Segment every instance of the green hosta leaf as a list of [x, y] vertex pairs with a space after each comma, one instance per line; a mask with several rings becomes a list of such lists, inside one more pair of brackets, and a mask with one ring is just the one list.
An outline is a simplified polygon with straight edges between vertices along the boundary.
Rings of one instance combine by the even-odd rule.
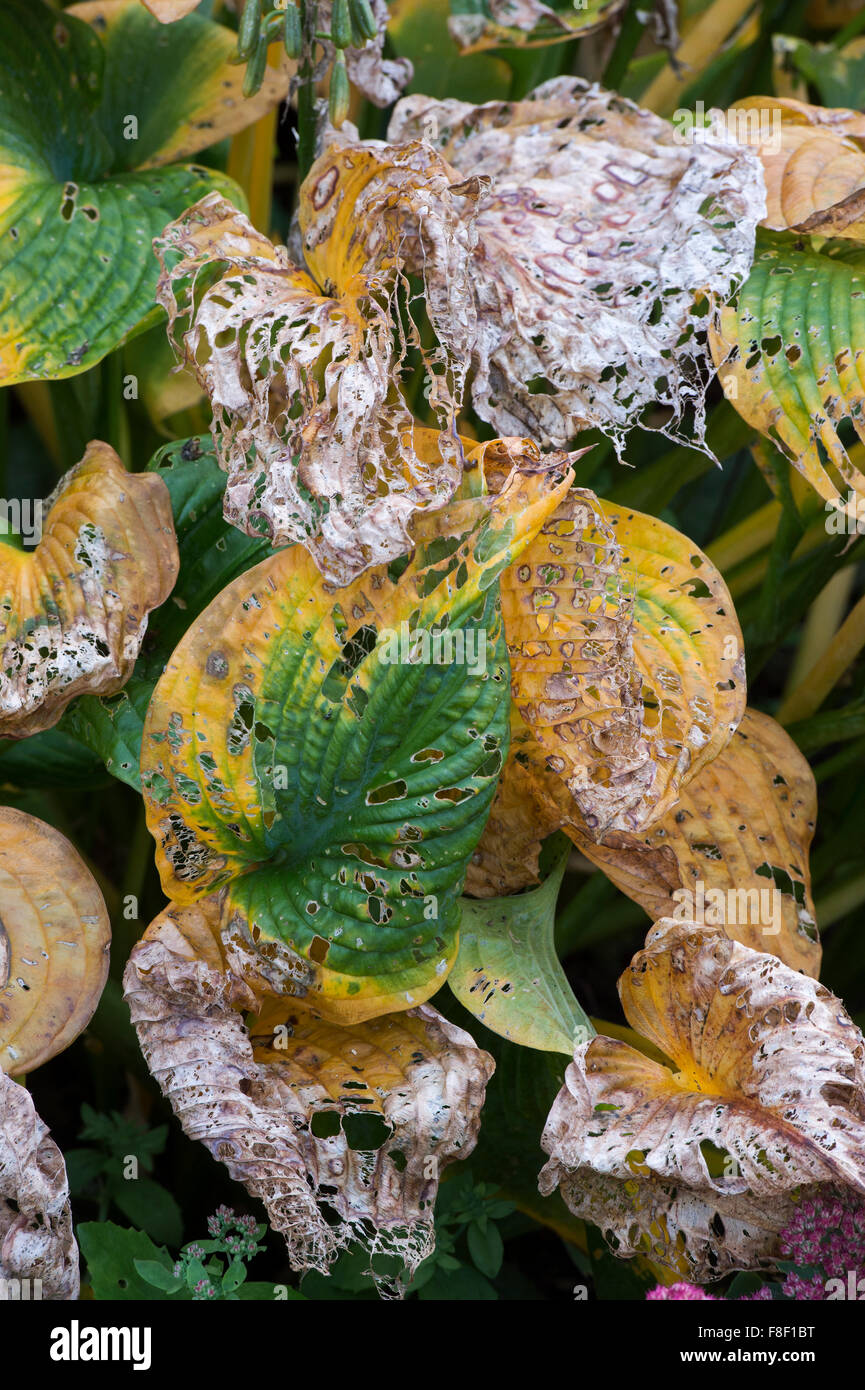
[[725, 393], [746, 421], [777, 443], [823, 499], [855, 506], [855, 497], [865, 496], [865, 476], [855, 464], [850, 447], [856, 434], [865, 443], [865, 248], [843, 242], [828, 242], [820, 249], [790, 235], [761, 233], [752, 272], [739, 294], [737, 304], [723, 309], [709, 340]]
[[531, 47], [562, 42], [590, 33], [604, 26], [623, 9], [627, 0], [582, 0], [578, 5], [572, 0], [550, 0], [547, 4], [533, 0], [450, 0], [452, 18], [450, 30], [460, 47], [469, 52], [504, 46]]
[[[345, 1023], [418, 1004], [439, 988], [455, 955], [461, 890], [468, 861], [483, 828], [508, 742], [508, 670], [496, 580], [524, 547], [565, 486], [546, 474], [527, 474], [495, 497], [458, 504], [462, 540], [448, 534], [448, 508], [436, 518], [436, 530], [397, 580], [383, 568], [370, 569], [345, 589], [328, 590], [308, 553], [298, 545], [276, 553], [223, 590], [184, 637], [165, 670], [150, 705], [142, 752], [142, 782], [164, 890], [178, 903], [191, 903], [227, 885], [226, 913], [239, 916], [254, 936], [282, 942], [306, 962], [306, 986], [316, 992], [316, 1008]], [[467, 504], [475, 522], [466, 529]]]
[[[209, 439], [190, 438], [166, 446], [156, 454], [149, 467], [165, 481], [170, 495], [180, 555], [180, 573], [170, 599], [151, 615], [147, 636], [132, 678], [118, 695], [107, 698], [83, 696], [67, 711], [62, 723], [63, 734], [98, 754], [111, 774], [140, 790], [139, 762], [144, 720], [153, 691], [170, 654], [192, 621], [226, 584], [271, 551], [264, 541], [252, 539], [224, 521], [222, 511], [225, 476], [218, 466]], [[7, 763], [0, 749], [0, 779]], [[21, 748], [30, 747], [30, 739]]]
[[[141, 169], [142, 160], [156, 161], [169, 138], [163, 120], [182, 121], [179, 98], [163, 106], [172, 64], [163, 60], [162, 82], [147, 85], [151, 65], [143, 61], [143, 44], [99, 39], [98, 31], [67, 11], [61, 14], [38, 0], [5, 0], [0, 13], [0, 47], [4, 55], [0, 86], [0, 371], [2, 383], [75, 375], [97, 362], [137, 328], [158, 318], [154, 295], [159, 266], [152, 252], [152, 238], [187, 207], [216, 187], [235, 200], [244, 196], [230, 179], [195, 164]], [[197, 16], [187, 19], [188, 82], [199, 51], [207, 58], [216, 30], [230, 47], [231, 35]], [[198, 131], [197, 149], [214, 137], [210, 129]], [[135, 2], [146, 26], [161, 27]], [[203, 61], [203, 80], [212, 81], [211, 64]]]
[[555, 907], [570, 847], [564, 846], [553, 869], [541, 886], [531, 891], [504, 898], [462, 899], [459, 954], [447, 982], [462, 1005], [492, 1031], [522, 1046], [572, 1055], [577, 1040], [586, 1041], [595, 1033], [571, 989], [554, 947]]

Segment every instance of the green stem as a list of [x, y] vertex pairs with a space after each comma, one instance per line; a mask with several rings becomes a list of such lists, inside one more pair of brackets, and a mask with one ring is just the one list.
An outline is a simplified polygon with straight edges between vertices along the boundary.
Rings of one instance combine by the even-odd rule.
[[859, 875], [831, 892], [815, 904], [815, 915], [822, 931], [865, 902], [865, 875]]
[[314, 69], [314, 59], [316, 40], [316, 29], [315, 25], [317, 6], [314, 0], [301, 0], [299, 4], [303, 37], [303, 50], [298, 70], [297, 115], [298, 125], [297, 153], [298, 173], [298, 185], [302, 184], [314, 162], [316, 134]]

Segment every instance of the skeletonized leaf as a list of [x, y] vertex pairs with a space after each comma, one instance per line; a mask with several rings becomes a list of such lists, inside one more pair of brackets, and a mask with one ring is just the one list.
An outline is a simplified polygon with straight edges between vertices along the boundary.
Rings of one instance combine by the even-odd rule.
[[0, 1071], [0, 1278], [4, 1281], [29, 1281], [19, 1296], [57, 1301], [77, 1300], [79, 1292], [78, 1249], [73, 1235], [67, 1176], [63, 1157], [36, 1111], [28, 1090]]
[[459, 952], [447, 983], [461, 1004], [490, 1030], [515, 1043], [545, 1051], [573, 1053], [576, 1036], [586, 1038], [593, 1031], [572, 990], [557, 955], [553, 939], [556, 903], [569, 850], [568, 843], [542, 885], [531, 892], [503, 898], [462, 899]]
[[810, 767], [784, 730], [769, 717], [749, 708], [729, 745], [687, 784], [674, 808], [641, 836], [621, 834], [598, 844], [575, 834], [580, 850], [655, 919], [671, 916], [692, 921], [697, 911], [707, 924], [722, 926], [729, 936], [754, 949], [771, 952], [791, 967], [816, 978], [819, 972], [820, 950], [811, 895], [808, 855], [817, 813], [816, 787]]
[[101, 360], [136, 328], [158, 316], [154, 293], [158, 272], [151, 241], [173, 217], [215, 187], [242, 200], [241, 190], [223, 175], [196, 165], [179, 164], [159, 169], [138, 167], [203, 147], [221, 130], [236, 129], [256, 117], [252, 105], [224, 106], [225, 55], [232, 38], [225, 29], [195, 14], [166, 31], [133, 0], [111, 8], [112, 24], [91, 27], [67, 9], [61, 13], [39, 0], [6, 0], [0, 11], [0, 47], [6, 56], [0, 81], [0, 379], [4, 384], [78, 374]]
[[865, 480], [844, 443], [842, 427], [849, 424], [865, 442], [863, 375], [865, 356], [865, 249], [852, 242], [829, 242], [819, 250], [778, 233], [762, 232], [750, 277], [739, 294], [736, 305], [721, 309], [710, 330], [711, 350], [724, 382], [725, 394], [746, 421], [774, 441], [823, 499], [855, 515], [856, 496], [865, 496]]
[[17, 809], [0, 806], [0, 1070], [19, 1075], [33, 1070], [66, 1048], [86, 1028], [100, 998], [107, 976], [111, 931], [106, 905], [94, 878], [68, 840], [51, 826]]
[[[427, 1006], [345, 1028], [326, 1023], [295, 998], [269, 999], [250, 1039], [241, 1010], [260, 1010], [270, 984], [256, 972], [256, 960], [238, 950], [230, 930], [221, 934], [218, 897], [191, 907], [171, 906], [153, 922], [133, 952], [125, 976], [126, 996], [147, 1062], [190, 1138], [201, 1140], [266, 1207], [272, 1226], [285, 1236], [293, 1268], [326, 1270], [346, 1242], [361, 1239], [372, 1251], [399, 1254], [410, 1270], [433, 1249], [432, 1213], [439, 1170], [475, 1146], [484, 1089], [494, 1065], [466, 1034]], [[329, 1223], [319, 1209], [319, 1200], [340, 1215], [340, 1225]], [[379, 1135], [369, 1135], [370, 1117], [379, 1118]]]
[[625, 0], [587, 0], [577, 9], [570, 0], [546, 5], [540, 0], [449, 0], [452, 14], [448, 27], [453, 38], [464, 52], [475, 52], [497, 47], [534, 47], [561, 42], [593, 32], [611, 22], [624, 6]]
[[[477, 180], [460, 185], [430, 148], [418, 143], [401, 150], [366, 147], [351, 153], [334, 146], [315, 164], [303, 188], [300, 210], [307, 269], [298, 269], [223, 198], [207, 198], [167, 230], [157, 245], [165, 266], [157, 295], [167, 311], [175, 350], [194, 371], [213, 404], [213, 435], [221, 465], [227, 473], [225, 519], [277, 545], [298, 540], [307, 546], [330, 581], [345, 584], [366, 567], [410, 550], [409, 523], [415, 512], [447, 503], [460, 481], [464, 454], [453, 424], [467, 364], [471, 323], [460, 287], [466, 278], [471, 236], [460, 209], [477, 198]], [[423, 275], [428, 316], [438, 342], [422, 353], [430, 384], [430, 403], [446, 433], [437, 436], [430, 457], [413, 448], [413, 420], [399, 388], [405, 349], [421, 344], [411, 318], [406, 275], [409, 262]], [[393, 322], [403, 322], [403, 342], [395, 348]]]
[[106, 694], [119, 690], [130, 676], [146, 630], [148, 613], [166, 600], [177, 576], [178, 558], [169, 500], [164, 484], [153, 475], [128, 474], [112, 447], [94, 440], [79, 463], [66, 474], [49, 500], [40, 542], [28, 553], [0, 539], [0, 735], [19, 739], [55, 724], [70, 701], [85, 691]]
[[640, 420], [649, 404], [666, 408], [659, 428], [680, 438], [684, 418], [702, 440], [706, 370], [705, 309], [696, 296], [727, 297], [748, 272], [756, 223], [764, 212], [763, 178], [755, 153], [730, 141], [682, 142], [668, 123], [622, 98], [570, 77], [545, 83], [523, 102], [473, 105], [412, 95], [398, 104], [388, 130], [391, 141], [427, 138], [462, 174], [493, 178], [495, 186], [479, 207], [471, 277], [478, 313], [472, 392], [474, 408], [503, 435], [527, 434], [545, 445], [564, 447], [581, 429], [597, 425], [620, 443], [627, 428]]
[[672, 1067], [662, 1066], [624, 1043], [600, 1037], [579, 1048], [552, 1109], [542, 1142], [550, 1158], [540, 1177], [542, 1193], [559, 1186], [570, 1208], [614, 1238], [619, 1256], [644, 1252], [693, 1280], [708, 1280], [733, 1269], [766, 1265], [777, 1252], [775, 1237], [794, 1211], [793, 1195], [813, 1184], [842, 1184], [865, 1193], [865, 1041], [837, 998], [813, 980], [726, 937], [721, 931], [666, 919], [659, 923], [618, 983], [627, 1020], [670, 1059]]
[[514, 739], [511, 756], [536, 765], [541, 781], [550, 773], [564, 782], [588, 836], [600, 840], [609, 830], [634, 829], [658, 819], [674, 803], [682, 787], [727, 744], [746, 707], [743, 642], [732, 601], [719, 571], [688, 538], [658, 519], [575, 490], [558, 506], [515, 566], [502, 576], [502, 601], [516, 710], [543, 750], [543, 767], [524, 739]]
[[531, 456], [498, 495], [462, 499], [436, 517], [436, 527], [397, 581], [384, 568], [372, 569], [342, 591], [326, 587], [307, 552], [297, 545], [277, 553], [226, 587], [184, 636], [164, 672], [149, 708], [142, 749], [142, 782], [163, 885], [169, 898], [188, 904], [228, 883], [228, 902], [242, 932], [264, 939], [290, 961], [321, 1012], [347, 1023], [420, 1004], [440, 987], [455, 956], [460, 894], [467, 865], [484, 825], [508, 743], [507, 665], [496, 582], [503, 569], [516, 559], [571, 482], [567, 461]]

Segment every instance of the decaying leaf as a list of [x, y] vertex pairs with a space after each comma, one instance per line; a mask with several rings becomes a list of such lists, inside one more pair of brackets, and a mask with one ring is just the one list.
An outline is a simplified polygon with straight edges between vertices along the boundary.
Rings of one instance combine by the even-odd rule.
[[[372, 1253], [397, 1254], [410, 1271], [433, 1249], [432, 1213], [440, 1170], [475, 1147], [486, 1082], [494, 1069], [492, 1059], [429, 1005], [344, 1028], [325, 1022], [298, 999], [273, 997], [276, 980], [264, 953], [240, 948], [220, 894], [189, 907], [171, 906], [152, 923], [130, 958], [125, 977], [126, 996], [147, 1062], [190, 1138], [201, 1140], [266, 1207], [272, 1226], [285, 1236], [293, 1268], [325, 1271], [348, 1240], [362, 1240]], [[241, 1011], [260, 1010], [265, 1007], [250, 1036]], [[326, 1221], [320, 1203], [340, 1215], [338, 1226]]]
[[40, 1298], [54, 1301], [77, 1300], [79, 1291], [78, 1249], [73, 1235], [68, 1183], [63, 1157], [36, 1111], [28, 1090], [0, 1071], [0, 1279], [3, 1291], [0, 1298]]
[[753, 96], [737, 100], [730, 109], [734, 111], [757, 111], [773, 117], [776, 112], [783, 124], [811, 125], [844, 136], [859, 138], [865, 137], [865, 112], [847, 108], [818, 106], [790, 97]]
[[465, 0], [451, 0], [452, 15], [448, 23], [449, 32], [463, 52], [483, 51], [489, 48], [507, 46], [531, 48], [565, 41], [594, 32], [609, 23], [623, 8], [626, 0], [585, 0], [578, 8], [568, 0], [557, 7], [538, 0]]
[[461, 1004], [490, 1030], [524, 1047], [572, 1055], [577, 1040], [583, 1040], [594, 1031], [573, 993], [556, 952], [554, 942], [555, 909], [569, 848], [566, 840], [543, 884], [529, 893], [477, 901], [462, 899], [459, 952], [447, 983]]
[[574, 804], [576, 825], [590, 838], [600, 840], [610, 831], [633, 830], [659, 819], [676, 800], [682, 787], [727, 744], [745, 709], [743, 640], [730, 596], [719, 572], [689, 539], [660, 520], [574, 490], [560, 503], [516, 565], [502, 576], [502, 601], [516, 714], [540, 746], [541, 757], [520, 732], [513, 738], [509, 764], [518, 759], [543, 783], [550, 774], [562, 780]]
[[17, 809], [0, 806], [0, 1070], [15, 1075], [29, 1072], [64, 1050], [87, 1025], [100, 998], [107, 975], [111, 931], [106, 905], [94, 878], [68, 840], [51, 826]]
[[786, 228], [826, 236], [842, 236], [861, 241], [865, 239], [865, 153], [855, 139], [844, 133], [840, 120], [837, 129], [827, 122], [821, 125], [782, 119], [778, 109], [749, 106], [736, 123], [738, 138], [753, 147], [762, 162], [766, 184], [767, 210], [763, 225], [777, 230]]
[[178, 560], [169, 495], [162, 480], [151, 474], [128, 474], [111, 446], [94, 440], [79, 463], [67, 473], [45, 505], [47, 512], [38, 546], [29, 553], [0, 538], [0, 737], [23, 738], [55, 724], [70, 701], [86, 690], [104, 695], [118, 691], [130, 676], [146, 630], [148, 613], [167, 599], [177, 576]]
[[856, 465], [844, 433], [850, 426], [865, 443], [863, 372], [865, 361], [865, 248], [852, 241], [830, 241], [817, 250], [806, 241], [795, 243], [788, 234], [761, 232], [754, 266], [734, 305], [721, 309], [710, 328], [710, 345], [728, 398], [745, 420], [773, 441], [824, 500], [856, 517], [859, 498], [865, 497], [865, 477]]
[[817, 808], [816, 788], [810, 767], [784, 730], [771, 718], [749, 708], [729, 745], [684, 787], [674, 808], [642, 835], [617, 834], [598, 844], [570, 830], [583, 853], [655, 919], [671, 916], [722, 927], [729, 936], [756, 950], [771, 952], [791, 967], [817, 978], [821, 956], [811, 895], [808, 851], [814, 831]]
[[[165, 267], [157, 295], [168, 311], [175, 350], [194, 371], [213, 404], [213, 436], [221, 465], [228, 474], [225, 519], [275, 544], [298, 540], [310, 549], [329, 581], [346, 584], [368, 565], [391, 559], [412, 548], [407, 525], [418, 510], [441, 507], [452, 496], [461, 478], [464, 454], [454, 426], [470, 349], [472, 316], [463, 292], [472, 238], [470, 216], [462, 221], [461, 206], [477, 201], [478, 181], [460, 181], [428, 146], [417, 142], [400, 149], [333, 147], [317, 162], [303, 186], [300, 215], [307, 269], [299, 269], [224, 199], [206, 198], [165, 232], [158, 245]], [[412, 448], [412, 415], [399, 389], [403, 360], [409, 346], [420, 351], [428, 374], [429, 399], [443, 430], [429, 458]], [[424, 350], [410, 312], [408, 270], [421, 274], [435, 345]]]
[[622, 98], [572, 77], [547, 82], [523, 102], [478, 105], [413, 96], [400, 101], [389, 126], [390, 141], [428, 139], [462, 174], [493, 178], [495, 187], [479, 206], [471, 273], [478, 314], [472, 390], [473, 407], [503, 435], [526, 434], [544, 444], [565, 447], [579, 430], [597, 425], [618, 442], [650, 405], [664, 408], [647, 423], [678, 439], [686, 416], [696, 439], [702, 440], [706, 367], [704, 295], [725, 300], [749, 271], [755, 226], [765, 210], [762, 173], [754, 152], [729, 140], [683, 143], [668, 123]]
[[563, 456], [542, 458], [511, 440], [515, 467], [501, 492], [462, 499], [427, 519], [430, 530], [397, 580], [383, 567], [371, 570], [336, 592], [325, 586], [305, 548], [295, 545], [273, 555], [226, 587], [185, 634], [168, 664], [150, 703], [142, 748], [142, 783], [164, 889], [172, 900], [189, 904], [227, 884], [229, 905], [244, 933], [294, 962], [298, 993], [314, 994], [317, 1011], [346, 1024], [421, 1004], [442, 985], [456, 952], [460, 896], [467, 864], [482, 831], [507, 747], [509, 694], [496, 580], [521, 553], [568, 487], [573, 474]]
[[698, 1283], [735, 1269], [765, 1266], [777, 1255], [776, 1234], [792, 1215], [796, 1196], [816, 1184], [841, 1184], [865, 1193], [865, 1041], [837, 998], [814, 981], [710, 928], [666, 919], [658, 923], [618, 984], [628, 1022], [670, 1058], [671, 1067], [660, 1065], [624, 1043], [599, 1036], [577, 1050], [541, 1140], [551, 1158], [541, 1172], [540, 1187], [545, 1194], [559, 1187], [572, 1212], [602, 1227], [621, 1257], [643, 1252]]

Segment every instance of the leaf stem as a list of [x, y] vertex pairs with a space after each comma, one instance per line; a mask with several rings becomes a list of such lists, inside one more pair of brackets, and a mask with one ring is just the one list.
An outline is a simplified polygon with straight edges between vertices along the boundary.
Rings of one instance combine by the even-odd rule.
[[303, 49], [298, 69], [297, 110], [298, 132], [297, 144], [298, 186], [303, 183], [315, 159], [316, 129], [315, 107], [314, 62], [317, 9], [316, 0], [299, 0], [299, 6], [303, 39]]
[[806, 719], [818, 710], [828, 695], [865, 645], [865, 595], [858, 601], [827, 647], [822, 657], [815, 663], [801, 682], [782, 703], [777, 715], [780, 723], [787, 724]]
[[695, 79], [703, 68], [713, 59], [739, 23], [753, 6], [754, 0], [714, 0], [683, 40], [676, 54], [677, 63], [682, 67], [678, 74], [669, 61], [640, 97], [641, 105], [661, 114], [672, 110], [678, 97]]

